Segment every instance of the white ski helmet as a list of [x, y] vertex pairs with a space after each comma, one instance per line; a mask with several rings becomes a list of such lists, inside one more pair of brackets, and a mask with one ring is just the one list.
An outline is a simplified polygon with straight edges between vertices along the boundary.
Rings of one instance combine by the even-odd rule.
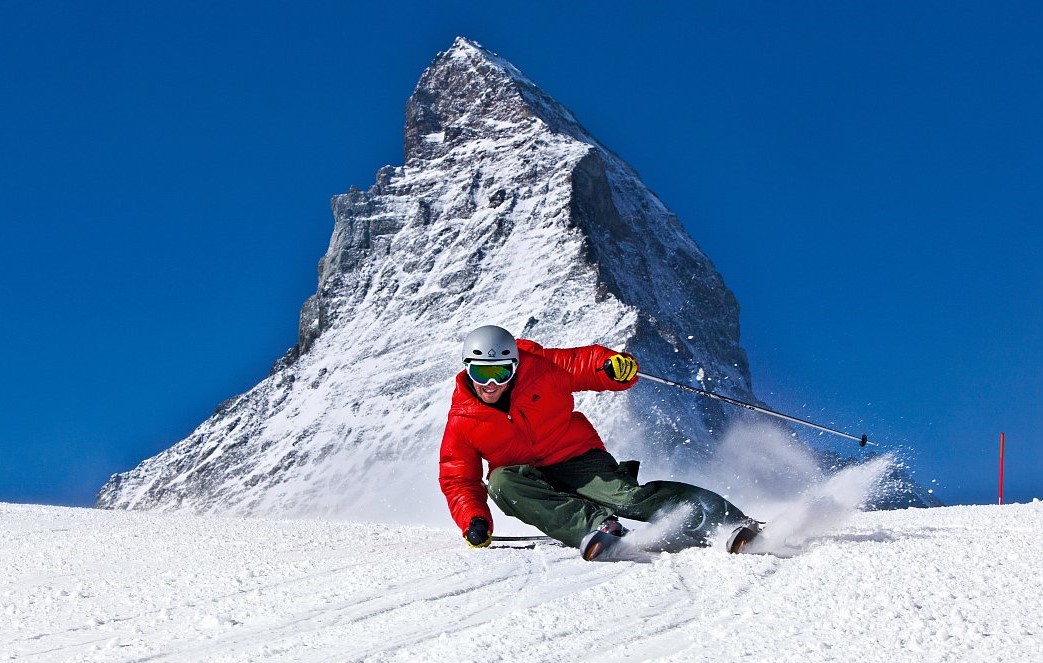
[[466, 363], [472, 361], [498, 361], [513, 360], [517, 362], [519, 357], [516, 341], [509, 331], [497, 326], [487, 325], [475, 329], [468, 334], [464, 341], [462, 351], [462, 360]]

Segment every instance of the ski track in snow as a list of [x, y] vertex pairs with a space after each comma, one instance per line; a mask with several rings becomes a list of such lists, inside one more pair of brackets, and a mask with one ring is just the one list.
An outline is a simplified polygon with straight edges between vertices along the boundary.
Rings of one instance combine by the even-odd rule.
[[0, 504], [0, 560], [6, 572], [0, 591], [0, 661], [569, 661], [594, 658], [600, 661], [895, 661], [1039, 660], [1043, 587], [1038, 570], [1043, 563], [1043, 503], [975, 506], [852, 514], [847, 523], [805, 541], [799, 553], [730, 556], [716, 548], [655, 555], [646, 562], [586, 563], [575, 550], [548, 544], [469, 550], [455, 530], [432, 527], [210, 517]]

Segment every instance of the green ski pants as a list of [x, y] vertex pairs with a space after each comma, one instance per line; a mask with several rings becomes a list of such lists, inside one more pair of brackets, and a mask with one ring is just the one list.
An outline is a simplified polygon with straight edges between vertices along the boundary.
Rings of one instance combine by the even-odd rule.
[[592, 450], [580, 456], [562, 463], [537, 468], [529, 465], [506, 466], [495, 469], [489, 476], [488, 492], [495, 504], [506, 514], [517, 518], [569, 546], [578, 547], [583, 537], [600, 526], [607, 517], [614, 516], [646, 522], [684, 506], [687, 510], [687, 515], [677, 532], [671, 532], [661, 549], [668, 550], [709, 545], [715, 529], [721, 525], [737, 524], [746, 518], [742, 511], [714, 492], [688, 484], [674, 481], [654, 481], [640, 485], [629, 463], [621, 465], [605, 450]]

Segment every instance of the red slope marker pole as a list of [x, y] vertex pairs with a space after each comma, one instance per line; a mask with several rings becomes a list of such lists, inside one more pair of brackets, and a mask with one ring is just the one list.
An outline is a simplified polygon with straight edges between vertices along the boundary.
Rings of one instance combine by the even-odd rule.
[[1000, 435], [999, 460], [999, 504], [1002, 505], [1003, 501], [1004, 473], [1005, 440], [1005, 435], [1002, 431]]

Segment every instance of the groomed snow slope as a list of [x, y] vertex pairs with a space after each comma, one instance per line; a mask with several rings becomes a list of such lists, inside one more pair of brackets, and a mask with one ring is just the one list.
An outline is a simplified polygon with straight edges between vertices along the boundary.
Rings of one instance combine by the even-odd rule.
[[850, 514], [846, 523], [804, 542], [799, 555], [728, 555], [718, 550], [692, 550], [639, 562], [591, 563], [580, 561], [575, 550], [544, 544], [528, 549], [469, 550], [454, 529], [312, 521], [276, 521], [0, 504], [0, 659], [24, 661], [670, 661], [1039, 661], [1043, 626], [1043, 503], [959, 507]]

